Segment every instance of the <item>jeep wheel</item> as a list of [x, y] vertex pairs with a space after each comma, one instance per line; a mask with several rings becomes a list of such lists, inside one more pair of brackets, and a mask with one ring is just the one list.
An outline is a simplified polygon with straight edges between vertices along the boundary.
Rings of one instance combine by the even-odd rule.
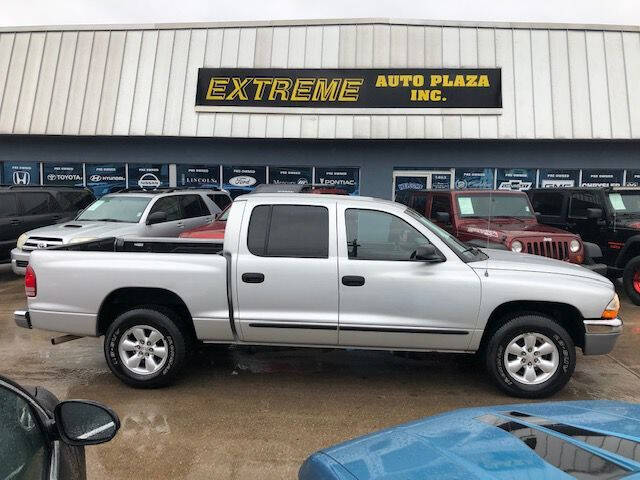
[[130, 310], [118, 316], [108, 329], [104, 341], [104, 352], [107, 363], [112, 372], [126, 384], [139, 388], [153, 388], [166, 385], [173, 380], [185, 362], [187, 349], [187, 336], [180, 329], [173, 312], [155, 310], [151, 307]]
[[512, 319], [496, 331], [489, 340], [486, 351], [487, 369], [497, 386], [510, 395], [525, 398], [541, 398], [549, 396], [557, 392], [568, 382], [575, 368], [576, 356], [574, 343], [565, 329], [549, 318], [536, 314], [523, 314]]
[[631, 301], [636, 305], [640, 305], [640, 255], [631, 259], [625, 266], [623, 274], [623, 284], [626, 292]]

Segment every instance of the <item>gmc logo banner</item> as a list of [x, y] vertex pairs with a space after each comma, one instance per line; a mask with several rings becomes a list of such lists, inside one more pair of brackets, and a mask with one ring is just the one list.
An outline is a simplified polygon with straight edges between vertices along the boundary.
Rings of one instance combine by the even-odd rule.
[[400, 69], [261, 69], [239, 68], [199, 68], [195, 106], [196, 111], [212, 111], [225, 112], [240, 111], [294, 113], [321, 113], [440, 114], [481, 113], [493, 114], [500, 113], [502, 107], [501, 88], [501, 70], [473, 68], [443, 69], [404, 68]]

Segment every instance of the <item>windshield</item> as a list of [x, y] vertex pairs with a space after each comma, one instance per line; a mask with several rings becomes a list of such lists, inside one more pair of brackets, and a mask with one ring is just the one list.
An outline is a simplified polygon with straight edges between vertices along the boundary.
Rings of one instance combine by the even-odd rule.
[[477, 249], [469, 246], [463, 243], [449, 233], [431, 222], [421, 214], [412, 209], [406, 209], [405, 213], [418, 221], [432, 232], [459, 256], [463, 261], [468, 262], [485, 260], [489, 257]]
[[457, 198], [459, 214], [463, 218], [483, 218], [500, 217], [523, 218], [535, 218], [526, 195], [477, 194], [473, 195], [458, 195]]
[[76, 219], [79, 221], [106, 221], [115, 222], [138, 223], [151, 199], [150, 197], [118, 196], [106, 196], [94, 202], [85, 209]]
[[633, 191], [625, 192], [619, 192], [609, 193], [608, 198], [611, 205], [616, 214], [621, 215], [625, 214], [636, 215], [640, 215], [640, 191]]

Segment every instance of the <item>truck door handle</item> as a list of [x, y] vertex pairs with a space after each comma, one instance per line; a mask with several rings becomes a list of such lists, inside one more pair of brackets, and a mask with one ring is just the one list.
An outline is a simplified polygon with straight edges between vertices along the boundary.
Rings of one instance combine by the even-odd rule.
[[260, 273], [245, 273], [243, 274], [242, 275], [242, 281], [246, 283], [260, 283], [264, 282], [265, 277], [264, 274]]
[[365, 278], [362, 276], [343, 276], [342, 279], [342, 284], [346, 286], [363, 286], [365, 283]]
[[10, 221], [11, 225], [18, 225], [22, 222], [19, 220], [14, 219]]

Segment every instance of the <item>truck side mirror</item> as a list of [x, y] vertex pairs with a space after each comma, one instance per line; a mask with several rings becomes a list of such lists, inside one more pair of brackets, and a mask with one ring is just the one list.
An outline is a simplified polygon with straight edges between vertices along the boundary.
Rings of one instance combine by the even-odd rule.
[[445, 260], [442, 256], [432, 244], [428, 244], [426, 245], [417, 247], [411, 258], [419, 261], [432, 262], [441, 262]]
[[590, 219], [597, 219], [595, 220], [602, 218], [603, 212], [603, 210], [599, 208], [588, 208], [587, 211], [587, 218]]
[[158, 211], [151, 213], [147, 218], [146, 224], [151, 225], [166, 222], [167, 220], [167, 213], [163, 211]]
[[450, 214], [447, 212], [436, 212], [436, 217], [437, 221], [445, 224], [449, 224], [450, 222]]

